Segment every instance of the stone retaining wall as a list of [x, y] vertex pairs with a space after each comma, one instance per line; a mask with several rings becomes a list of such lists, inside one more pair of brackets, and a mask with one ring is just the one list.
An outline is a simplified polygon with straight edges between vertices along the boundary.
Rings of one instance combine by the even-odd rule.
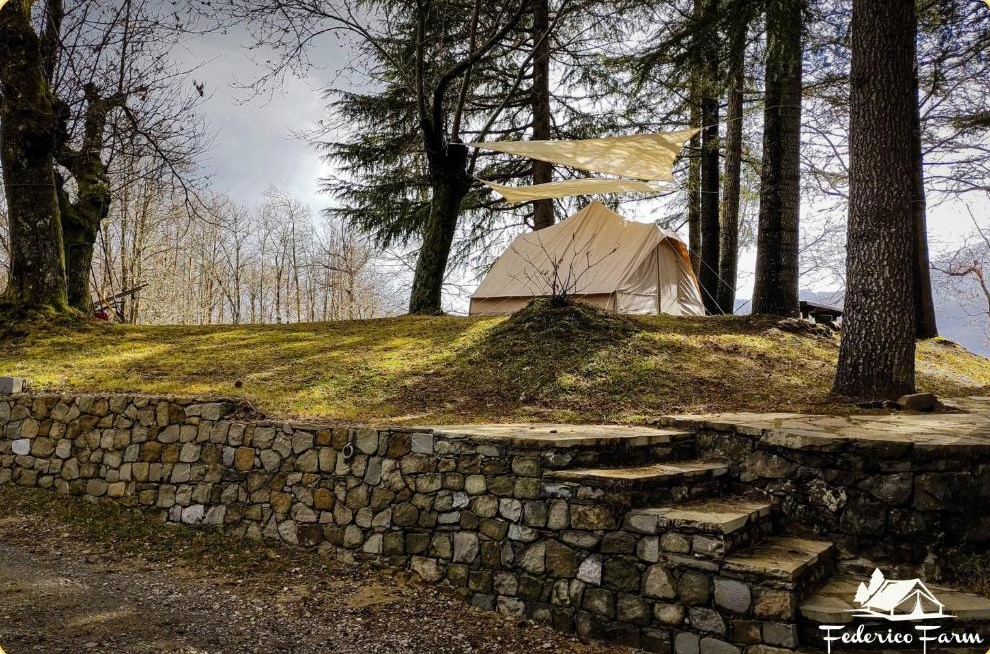
[[843, 543], [849, 550], [885, 562], [918, 565], [930, 556], [937, 560], [943, 547], [985, 547], [990, 537], [990, 446], [970, 443], [959, 444], [807, 438], [785, 432], [777, 434], [730, 425], [673, 420], [669, 423], [697, 431], [699, 448], [705, 455], [725, 459], [730, 465], [730, 479], [737, 492], [759, 491], [772, 501], [784, 523], [783, 528]]
[[604, 465], [671, 456], [662, 446], [643, 450], [611, 451], [607, 448], [521, 449], [502, 443], [438, 435], [430, 430], [309, 425], [248, 419], [249, 408], [231, 399], [186, 400], [126, 395], [72, 396], [26, 394], [0, 397], [0, 482], [53, 489], [57, 492], [138, 507], [167, 521], [214, 526], [239, 537], [272, 539], [341, 557], [376, 556], [410, 569], [429, 582], [445, 582], [476, 606], [549, 622], [561, 630], [676, 654], [735, 654], [771, 647], [797, 647], [796, 605], [805, 590], [786, 580], [767, 579], [723, 565], [711, 551], [718, 545], [703, 534], [663, 533], [654, 515], [617, 506], [591, 490], [542, 481], [543, 470], [579, 465]]

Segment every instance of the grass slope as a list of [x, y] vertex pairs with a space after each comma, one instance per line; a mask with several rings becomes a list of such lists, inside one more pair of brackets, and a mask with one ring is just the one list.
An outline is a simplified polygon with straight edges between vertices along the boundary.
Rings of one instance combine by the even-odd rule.
[[[749, 411], [841, 411], [845, 408], [826, 402], [837, 353], [838, 339], [780, 331], [772, 319], [748, 317], [693, 318], [616, 316], [581, 307], [551, 308], [540, 303], [509, 318], [405, 317], [365, 321], [269, 326], [106, 326], [29, 328], [0, 342], [0, 374], [26, 376], [42, 389], [242, 396], [269, 415], [308, 419], [429, 424], [474, 421], [562, 421], [647, 423], [661, 415], [676, 412]], [[990, 362], [950, 342], [938, 339], [918, 344], [918, 388], [943, 395], [986, 394], [990, 388]]]

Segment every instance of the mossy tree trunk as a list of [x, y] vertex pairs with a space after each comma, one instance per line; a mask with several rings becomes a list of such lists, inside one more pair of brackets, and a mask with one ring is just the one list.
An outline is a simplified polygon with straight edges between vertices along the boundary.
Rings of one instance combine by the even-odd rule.
[[432, 194], [430, 214], [423, 233], [423, 242], [416, 265], [409, 307], [409, 313], [435, 315], [442, 312], [442, 288], [459, 216], [461, 203], [470, 188], [471, 180], [467, 172], [468, 158], [467, 148], [461, 143], [443, 143], [439, 136], [433, 135], [432, 130], [426, 129], [428, 142], [427, 153]]
[[833, 390], [841, 396], [872, 399], [893, 398], [915, 390], [915, 326], [914, 289], [916, 226], [914, 203], [917, 191], [914, 140], [916, 96], [914, 81], [916, 17], [914, 0], [853, 0], [852, 57], [850, 84], [850, 188], [845, 311], [838, 365]]
[[767, 52], [764, 135], [756, 267], [753, 302], [753, 313], [791, 316], [798, 315], [800, 190], [800, 141], [801, 137], [803, 0], [773, 0], [767, 4]]
[[59, 181], [59, 199], [65, 251], [67, 292], [69, 305], [87, 314], [92, 311], [90, 280], [94, 247], [101, 223], [109, 213], [111, 198], [110, 185], [106, 167], [101, 158], [106, 122], [110, 111], [123, 105], [126, 95], [119, 93], [104, 97], [96, 85], [88, 84], [84, 89], [87, 106], [84, 121], [83, 142], [77, 151], [62, 143], [58, 151], [58, 162], [71, 173], [76, 183], [77, 197], [73, 203]]
[[0, 162], [2, 164], [10, 227], [10, 276], [2, 299], [14, 305], [59, 311], [67, 310], [65, 266], [63, 255], [63, 238], [55, 180], [54, 160], [56, 148], [57, 121], [54, 99], [45, 76], [44, 47], [31, 22], [31, 2], [27, 0], [11, 0], [0, 7]]
[[[426, 51], [428, 27], [431, 18], [426, 6], [418, 5], [416, 13], [416, 39], [414, 75], [416, 102], [432, 194], [430, 213], [423, 230], [423, 241], [416, 264], [409, 305], [409, 313], [432, 315], [442, 313], [442, 289], [462, 202], [472, 184], [467, 150], [460, 137], [462, 118], [473, 66], [486, 57], [519, 22], [525, 13], [532, 8], [532, 0], [520, 0], [514, 12], [486, 39], [479, 38], [477, 18], [484, 0], [476, 0], [469, 33], [470, 53], [440, 74], [434, 86], [428, 83], [427, 71], [431, 63]], [[461, 92], [451, 108], [447, 93], [458, 78], [462, 80]]]

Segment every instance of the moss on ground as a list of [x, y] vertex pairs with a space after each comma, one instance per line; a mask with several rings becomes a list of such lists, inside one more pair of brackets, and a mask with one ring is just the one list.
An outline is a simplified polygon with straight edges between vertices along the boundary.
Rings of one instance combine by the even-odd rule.
[[[510, 318], [403, 317], [363, 321], [282, 325], [222, 326], [28, 325], [0, 341], [0, 374], [29, 377], [37, 389], [241, 396], [271, 416], [365, 422], [436, 423], [521, 420], [647, 423], [669, 412], [792, 411], [843, 412], [849, 408], [828, 402], [839, 339], [781, 331], [771, 317], [619, 317], [584, 307], [552, 307], [539, 302]], [[918, 387], [945, 396], [987, 393], [990, 388], [990, 362], [940, 338], [918, 344]]]

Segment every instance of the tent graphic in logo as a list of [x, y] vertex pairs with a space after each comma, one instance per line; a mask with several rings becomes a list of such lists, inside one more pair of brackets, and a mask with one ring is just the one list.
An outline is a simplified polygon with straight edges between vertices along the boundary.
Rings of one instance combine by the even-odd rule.
[[878, 617], [893, 621], [907, 621], [948, 618], [955, 617], [945, 613], [945, 607], [920, 579], [896, 580], [887, 580], [879, 569], [875, 569], [868, 584], [860, 582], [854, 601], [860, 607], [853, 610], [856, 617]]

